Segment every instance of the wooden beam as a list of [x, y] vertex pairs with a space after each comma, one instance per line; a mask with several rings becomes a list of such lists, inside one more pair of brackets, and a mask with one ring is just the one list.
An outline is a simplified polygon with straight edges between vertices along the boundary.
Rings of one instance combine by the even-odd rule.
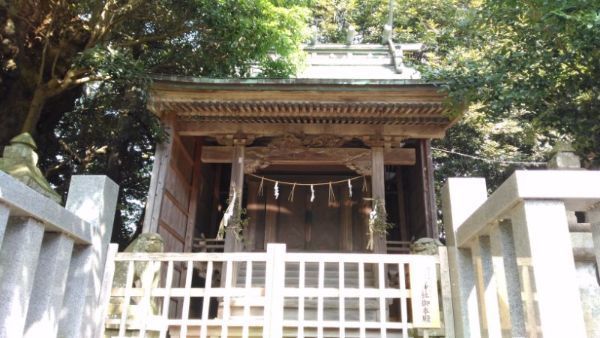
[[[287, 154], [283, 154], [277, 153], [270, 156], [270, 149], [266, 147], [248, 147], [246, 150], [245, 162], [250, 163], [258, 160], [265, 159], [272, 165], [297, 165], [301, 164], [330, 165], [335, 165], [344, 164], [349, 161], [356, 164], [369, 163], [371, 160], [371, 150], [362, 148], [311, 148], [300, 150], [292, 150]], [[416, 154], [415, 149], [409, 148], [393, 148], [384, 150], [384, 165], [414, 165], [416, 162]], [[231, 163], [234, 151], [232, 146], [205, 146], [202, 150], [201, 158], [203, 163]]]
[[[241, 143], [232, 146], [233, 151], [230, 158], [230, 162], [232, 163], [230, 183], [229, 203], [233, 203], [233, 196], [235, 192], [241, 206], [244, 180], [244, 167], [245, 145]], [[226, 231], [224, 252], [230, 252], [241, 251], [241, 243], [237, 238], [238, 234], [234, 233], [236, 229], [232, 227], [228, 227]], [[241, 210], [237, 210], [234, 212], [241, 212]]]
[[276, 101], [283, 102], [287, 101], [324, 102], [378, 102], [401, 103], [442, 103], [448, 96], [435, 87], [431, 86], [410, 86], [391, 88], [386, 90], [372, 88], [371, 90], [328, 90], [321, 87], [308, 90], [278, 90], [268, 89], [258, 90], [248, 87], [225, 90], [204, 90], [176, 88], [159, 88], [161, 85], [155, 84], [152, 91], [152, 103], [156, 104], [162, 102], [221, 101]]
[[189, 201], [185, 241], [184, 246], [184, 252], [192, 252], [192, 242], [196, 225], [196, 219], [198, 203], [198, 196], [201, 183], [200, 181], [202, 176], [200, 170], [201, 163], [200, 156], [202, 149], [202, 141], [196, 138], [194, 149], [194, 156], [192, 182]]
[[365, 135], [377, 135], [408, 138], [444, 138], [446, 126], [440, 125], [380, 125], [307, 123], [299, 124], [277, 123], [244, 123], [222, 122], [206, 122], [178, 120], [177, 125], [178, 133], [183, 136], [217, 136], [225, 134], [233, 134], [240, 133], [252, 135], [257, 137], [270, 136], [277, 136], [287, 134], [321, 135], [326, 134], [355, 137], [361, 137]]
[[[371, 149], [372, 153], [372, 194], [373, 200], [378, 200], [384, 203], [385, 207], [385, 180], [384, 176], [385, 172], [384, 163], [384, 147], [374, 147]], [[373, 253], [386, 253], [386, 235], [376, 234], [373, 241]]]

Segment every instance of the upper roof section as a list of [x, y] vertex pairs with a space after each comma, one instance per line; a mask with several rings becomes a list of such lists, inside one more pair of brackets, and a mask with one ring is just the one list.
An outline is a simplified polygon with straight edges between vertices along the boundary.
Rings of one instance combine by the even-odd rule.
[[323, 79], [384, 80], [421, 80], [420, 73], [410, 65], [421, 57], [422, 44], [414, 44], [388, 44], [384, 45], [368, 44], [349, 45], [339, 44], [323, 44], [309, 45], [304, 48], [307, 54], [307, 67], [296, 76], [299, 79]]
[[446, 96], [435, 84], [424, 82], [417, 71], [410, 67], [411, 60], [419, 60], [422, 44], [355, 45], [325, 44], [306, 46], [308, 66], [294, 78], [283, 79], [255, 78], [218, 79], [171, 76], [155, 76], [148, 107], [159, 116], [166, 118], [170, 116], [176, 119], [178, 132], [185, 135], [210, 136], [239, 133], [252, 134], [257, 137], [274, 136], [287, 133], [318, 134], [333, 134], [351, 137], [371, 137], [375, 135], [392, 139], [423, 138], [441, 138], [456, 119], [444, 104]]

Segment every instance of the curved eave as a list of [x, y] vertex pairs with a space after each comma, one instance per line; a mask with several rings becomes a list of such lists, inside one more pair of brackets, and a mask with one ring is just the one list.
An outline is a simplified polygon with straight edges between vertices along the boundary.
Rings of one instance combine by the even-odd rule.
[[423, 137], [443, 137], [446, 129], [454, 123], [455, 119], [449, 117], [449, 111], [443, 103], [447, 96], [440, 91], [437, 85], [418, 80], [356, 80], [334, 79], [216, 79], [166, 76], [155, 76], [149, 103], [149, 109], [159, 116], [175, 115], [179, 121], [193, 121], [199, 123], [250, 123], [254, 125], [281, 124], [309, 124], [384, 125], [388, 131], [395, 126], [401, 126], [404, 133], [412, 128], [416, 133], [408, 133], [414, 136], [419, 136], [418, 127], [428, 127], [429, 133]]
[[352, 87], [371, 86], [407, 86], [414, 85], [437, 86], [438, 83], [427, 82], [421, 79], [346, 79], [342, 78], [336, 79], [306, 78], [213, 78], [182, 76], [160, 75], [152, 75], [153, 84], [153, 88], [174, 87], [185, 88], [224, 87], [230, 88], [235, 86], [254, 87], [263, 87], [287, 85], [304, 86], [348, 86]]

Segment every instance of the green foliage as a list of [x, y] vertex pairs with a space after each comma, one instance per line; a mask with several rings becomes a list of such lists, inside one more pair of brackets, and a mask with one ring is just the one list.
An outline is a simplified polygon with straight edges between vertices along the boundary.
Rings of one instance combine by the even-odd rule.
[[552, 2], [551, 1], [485, 1], [482, 7], [474, 10], [473, 18], [466, 27], [473, 33], [470, 39], [449, 49], [447, 53], [430, 64], [424, 75], [430, 80], [443, 81], [455, 107], [462, 107], [465, 103], [476, 104], [477, 111], [486, 115], [488, 119], [499, 121], [518, 114], [520, 122], [532, 124], [538, 131], [555, 130], [573, 140], [577, 149], [590, 163], [599, 161], [600, 147], [600, 100], [599, 93], [600, 63], [600, 5], [597, 1], [569, 0]]
[[520, 114], [515, 114], [500, 120], [491, 119], [485, 114], [474, 108], [464, 113], [460, 121], [448, 131], [446, 137], [432, 142], [435, 171], [435, 189], [439, 192], [448, 177], [485, 177], [490, 192], [494, 190], [516, 169], [533, 168], [543, 168], [552, 151], [552, 146], [556, 141], [559, 135], [550, 131], [543, 132], [527, 121], [520, 119]]
[[116, 227], [117, 231], [113, 237], [115, 241], [126, 244], [142, 214], [143, 202], [146, 198], [155, 144], [165, 136], [159, 121], [145, 110], [146, 89], [126, 83], [102, 82], [95, 85], [88, 86], [76, 103], [74, 110], [64, 114], [56, 126], [54, 138], [44, 145], [45, 153], [54, 155], [42, 158], [47, 177], [57, 188], [59, 192], [66, 194], [70, 177], [73, 173], [82, 174], [104, 174], [119, 183], [120, 189], [117, 210], [118, 214]]
[[[301, 44], [305, 37], [308, 15], [307, 0], [149, 0], [52, 2], [30, 3], [26, 0], [0, 4], [0, 37], [11, 47], [1, 49], [0, 98], [9, 104], [0, 106], [0, 137], [10, 138], [10, 133], [18, 133], [26, 117], [40, 145], [40, 163], [52, 183], [64, 194], [71, 174], [83, 173], [106, 174], [120, 185], [119, 205], [113, 240], [126, 243], [136, 224], [140, 224], [147, 190], [154, 146], [164, 135], [158, 122], [146, 109], [146, 96], [151, 74], [222, 77], [243, 77], [252, 76], [289, 77], [303, 64]], [[33, 92], [39, 96], [33, 102]]]
[[[464, 30], [465, 21], [469, 19], [468, 10], [472, 2], [463, 0], [451, 0], [447, 1], [431, 0], [412, 0], [402, 1], [396, 0], [393, 5], [393, 40], [397, 42], [420, 42], [436, 49], [455, 44], [466, 34]], [[321, 42], [334, 42], [341, 43], [345, 42], [345, 33], [349, 25], [353, 26], [358, 34], [357, 42], [366, 43], [380, 43], [384, 24], [388, 22], [389, 10], [389, 2], [380, 0], [314, 0], [314, 20], [319, 29]]]
[[384, 237], [388, 234], [388, 230], [392, 228], [394, 224], [389, 222], [388, 219], [387, 212], [385, 208], [385, 204], [383, 199], [374, 199], [371, 213], [369, 219], [368, 231], [367, 235], [368, 237], [368, 242], [366, 248], [368, 250], [374, 250], [374, 242], [376, 237], [380, 236]]
[[[229, 228], [235, 236], [236, 240], [240, 241], [244, 241], [243, 234], [243, 230], [247, 227], [249, 220], [247, 216], [247, 209], [241, 207], [241, 198], [236, 196], [234, 200], [228, 199], [228, 209], [225, 213], [221, 221], [216, 238], [219, 239], [224, 239]], [[230, 207], [233, 210], [229, 210]]]
[[131, 51], [125, 48], [112, 48], [108, 46], [97, 45], [80, 53], [74, 61], [74, 66], [78, 68], [83, 68], [88, 70], [98, 78], [105, 81], [133, 81], [148, 77], [144, 63], [141, 60], [134, 58]]

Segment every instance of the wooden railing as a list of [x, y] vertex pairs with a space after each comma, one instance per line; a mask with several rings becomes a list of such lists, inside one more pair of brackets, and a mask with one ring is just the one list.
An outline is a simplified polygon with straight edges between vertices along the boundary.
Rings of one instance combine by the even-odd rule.
[[72, 176], [67, 203], [64, 208], [4, 173], [0, 173], [0, 338], [27, 337], [99, 337], [102, 325], [98, 303], [104, 267], [104, 262], [111, 233], [118, 191], [117, 185], [104, 176]]
[[[346, 336], [367, 337], [412, 337], [419, 332], [425, 334], [436, 331], [438, 335], [446, 336], [443, 318], [451, 318], [448, 272], [445, 257], [445, 248], [440, 248], [441, 256], [311, 253], [287, 253], [284, 244], [268, 244], [267, 252], [212, 253], [119, 253], [111, 260], [123, 274], [115, 279], [110, 297], [105, 298], [106, 305], [111, 311], [106, 321], [107, 335], [119, 337], [156, 335], [160, 337], [238, 337], [342, 337]], [[181, 280], [175, 277], [176, 271], [182, 271]], [[445, 313], [440, 314], [440, 300]], [[447, 290], [440, 299], [441, 290]]]
[[393, 241], [387, 240], [386, 243], [387, 249], [387, 253], [392, 254], [409, 254], [410, 252], [410, 246], [411, 242], [409, 241]]
[[224, 252], [225, 240], [221, 239], [196, 238], [195, 238], [194, 237], [192, 248], [193, 252]]
[[[444, 217], [447, 235], [454, 304], [456, 336], [464, 337], [599, 337], [600, 328], [594, 308], [600, 306], [596, 295], [600, 294], [597, 282], [587, 283], [581, 291], [586, 297], [580, 297], [578, 278], [589, 271], [576, 272], [575, 260], [591, 259], [593, 282], [600, 257], [600, 171], [517, 171], [488, 198], [484, 179], [474, 178], [457, 178], [448, 180], [443, 193]], [[585, 213], [590, 226], [571, 226], [579, 232], [588, 228], [592, 233], [569, 233], [569, 223], [573, 223], [574, 211]], [[590, 248], [573, 248], [579, 242], [587, 242]], [[582, 300], [589, 305], [586, 313], [582, 308]]]

